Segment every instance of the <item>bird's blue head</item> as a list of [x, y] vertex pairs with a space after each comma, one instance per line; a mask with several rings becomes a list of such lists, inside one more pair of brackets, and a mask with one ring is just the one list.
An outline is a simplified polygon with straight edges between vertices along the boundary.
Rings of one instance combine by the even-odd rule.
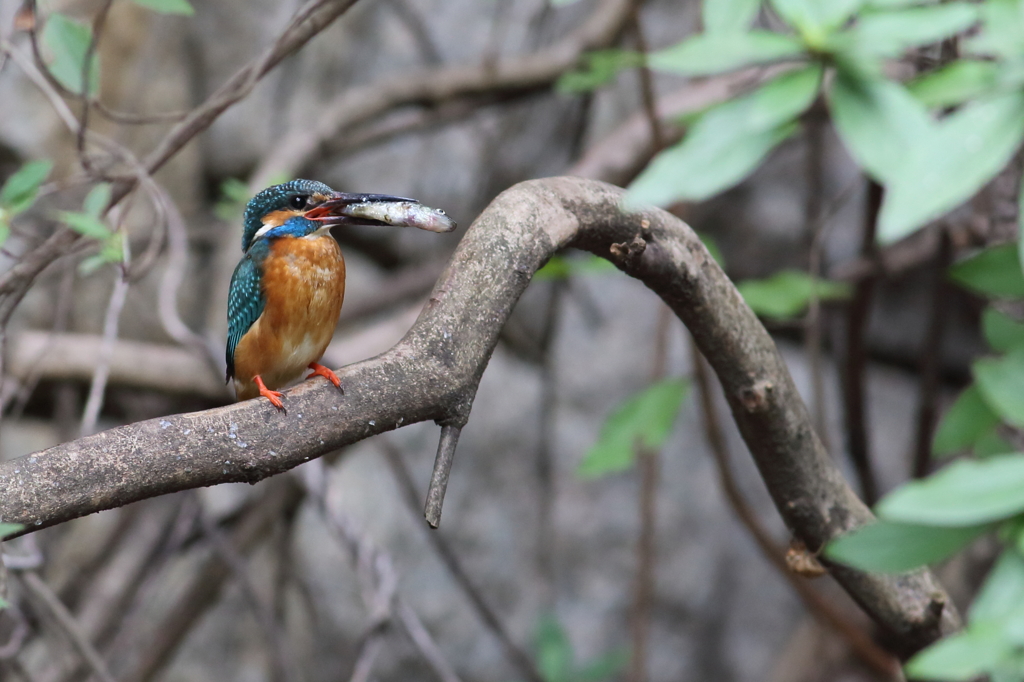
[[321, 182], [300, 179], [266, 188], [248, 202], [244, 214], [242, 249], [247, 253], [255, 242], [285, 237], [305, 237], [316, 234], [326, 234], [328, 228], [338, 225], [355, 225], [413, 227], [436, 232], [449, 232], [457, 226], [443, 211], [424, 206], [412, 199], [382, 194], [353, 194], [336, 192]]
[[312, 209], [337, 196], [336, 192], [325, 184], [317, 181], [298, 179], [286, 183], [275, 185], [261, 191], [247, 203], [244, 214], [242, 246], [243, 252], [248, 250], [259, 232], [267, 227], [272, 229], [288, 225], [289, 232], [294, 232], [296, 237], [311, 233], [324, 226], [322, 222], [306, 218], [306, 213]]

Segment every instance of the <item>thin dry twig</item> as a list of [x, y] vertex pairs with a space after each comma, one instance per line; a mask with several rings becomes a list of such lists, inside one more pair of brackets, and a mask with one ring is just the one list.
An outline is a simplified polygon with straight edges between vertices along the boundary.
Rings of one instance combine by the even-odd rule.
[[215, 551], [230, 569], [246, 598], [260, 627], [265, 640], [272, 674], [271, 679], [287, 682], [292, 682], [298, 679], [295, 670], [295, 659], [287, 647], [285, 636], [276, 618], [272, 607], [266, 603], [255, 586], [244, 557], [231, 543], [226, 536], [208, 514], [200, 512], [200, 524], [204, 534], [210, 541]]
[[553, 513], [556, 491], [555, 487], [553, 446], [557, 401], [557, 386], [554, 345], [563, 300], [566, 293], [566, 281], [558, 279], [551, 283], [545, 316], [538, 343], [540, 350], [541, 392], [539, 409], [538, 440], [535, 462], [537, 513], [536, 552], [541, 603], [550, 609], [554, 602], [554, 568], [555, 528]]
[[[856, 284], [853, 297], [848, 306], [845, 340], [845, 354], [841, 376], [843, 392], [844, 416], [848, 454], [856, 472], [864, 501], [870, 505], [877, 501], [877, 486], [870, 457], [866, 409], [866, 336], [876, 278], [866, 277]], [[862, 255], [869, 258], [876, 248], [875, 241], [877, 219], [882, 201], [883, 188], [875, 181], [869, 179], [865, 207], [862, 243]]]
[[442, 682], [460, 682], [454, 670], [444, 657], [414, 610], [402, 601], [397, 591], [398, 578], [391, 557], [373, 541], [357, 522], [339, 509], [330, 505], [328, 499], [328, 478], [323, 460], [316, 460], [299, 470], [299, 477], [307, 493], [316, 504], [333, 535], [348, 551], [355, 565], [360, 581], [362, 598], [369, 615], [370, 624], [362, 641], [350, 681], [364, 681], [368, 679], [374, 662], [383, 647], [383, 640], [393, 625], [400, 626]]
[[919, 393], [911, 476], [915, 478], [922, 478], [929, 473], [931, 462], [932, 439], [938, 410], [940, 373], [942, 366], [942, 352], [948, 306], [949, 286], [947, 279], [947, 270], [952, 260], [952, 241], [946, 232], [941, 234], [940, 247], [933, 266], [932, 294], [930, 303], [929, 320], [922, 343], [919, 377]]
[[[628, 682], [644, 682], [648, 679], [647, 662], [651, 615], [654, 603], [656, 551], [655, 547], [657, 492], [660, 469], [660, 452], [656, 449], [645, 447], [638, 442], [635, 447], [637, 464], [640, 476], [639, 510], [640, 530], [636, 548], [637, 566], [633, 589], [633, 599], [630, 628], [632, 644], [629, 670], [627, 678]], [[667, 306], [659, 305], [657, 327], [652, 358], [651, 382], [662, 380], [666, 373], [671, 311]]]
[[82, 631], [71, 613], [43, 580], [33, 570], [19, 574], [20, 581], [28, 593], [38, 601], [53, 617], [56, 622], [94, 674], [103, 682], [116, 682], [102, 657]]
[[[86, 143], [91, 101], [90, 93], [93, 85], [92, 78], [92, 65], [101, 40], [110, 10], [113, 4], [113, 0], [104, 0], [93, 23], [90, 39], [83, 60], [81, 75], [80, 79], [82, 111], [78, 125], [78, 131], [76, 135], [76, 147], [80, 162], [87, 172], [93, 173], [94, 169], [87, 155]], [[37, 59], [37, 64], [41, 64]]]
[[[150, 682], [171, 660], [175, 652], [203, 615], [217, 603], [217, 598], [224, 585], [233, 574], [221, 555], [213, 553], [195, 568], [176, 602], [158, 621], [131, 669], [122, 675], [120, 682]], [[293, 513], [305, 496], [291, 477], [282, 477], [270, 483], [264, 490], [264, 494], [258, 498], [239, 516], [230, 533], [230, 544], [240, 553], [247, 554], [265, 538], [273, 523], [283, 514]], [[117, 650], [111, 657], [117, 659]]]
[[691, 344], [693, 374], [703, 418], [706, 439], [714, 457], [722, 488], [733, 511], [746, 528], [766, 559], [791, 586], [814, 617], [843, 637], [861, 660], [886, 679], [899, 680], [900, 666], [896, 658], [882, 649], [860, 628], [856, 626], [837, 608], [807, 583], [806, 579], [793, 573], [786, 564], [783, 548], [777, 544], [760, 522], [755, 511], [748, 505], [732, 473], [727, 445], [722, 431], [704, 359], [695, 345]]
[[444, 656], [437, 644], [427, 630], [416, 612], [400, 596], [396, 598], [395, 611], [406, 634], [423, 656], [442, 682], [460, 682], [460, 679], [451, 664]]
[[[519, 673], [532, 682], [545, 682], [529, 655], [515, 642], [494, 610], [489, 606], [482, 593], [469, 576], [455, 552], [442, 533], [428, 531], [424, 534], [458, 586], [465, 595], [482, 622], [499, 641], [510, 663], [516, 667]], [[416, 486], [398, 448], [389, 439], [381, 438], [379, 443], [400, 490], [401, 496], [409, 509], [414, 515], [418, 517], [419, 504]]]
[[[119, 268], [115, 277], [113, 289], [105, 316], [103, 336], [82, 420], [81, 431], [82, 436], [93, 434], [102, 407], [105, 391], [110, 372], [110, 364], [118, 329], [120, 317], [127, 297], [129, 283], [124, 268]], [[124, 251], [127, 255], [127, 243]]]
[[501, 93], [521, 93], [548, 87], [564, 72], [574, 66], [584, 51], [610, 45], [624, 26], [637, 0], [602, 0], [584, 24], [556, 44], [513, 59], [471, 65], [459, 65], [397, 76], [390, 80], [349, 88], [320, 110], [314, 122], [304, 121], [285, 134], [275, 147], [276, 153], [266, 157], [252, 175], [250, 186], [261, 187], [269, 184], [270, 179], [281, 174], [294, 177], [314, 155], [321, 146], [354, 125], [376, 118], [397, 107], [412, 104], [436, 105], [463, 97]]
[[[639, 513], [640, 519], [640, 533], [637, 543], [637, 568], [634, 582], [633, 601], [630, 627], [632, 644], [629, 669], [627, 678], [628, 682], [644, 682], [648, 679], [647, 662], [652, 610], [654, 601], [656, 550], [655, 546], [657, 493], [660, 465], [660, 453], [657, 449], [645, 447], [638, 442], [635, 446], [637, 463], [640, 475]], [[650, 130], [652, 155], [657, 153], [665, 146], [665, 137], [658, 114], [652, 74], [646, 63], [639, 68], [643, 107]], [[657, 327], [653, 352], [652, 382], [662, 380], [666, 373], [671, 311], [666, 305], [659, 305]], [[631, 23], [638, 50], [642, 56], [648, 54], [647, 44], [640, 21], [639, 8], [635, 6]]]
[[[814, 403], [813, 413], [816, 430], [826, 449], [831, 451], [828, 421], [827, 404], [824, 383], [824, 371], [822, 355], [822, 327], [821, 302], [817, 288], [813, 286], [808, 305], [808, 310], [804, 323], [806, 336], [805, 346], [811, 369], [812, 381], [812, 392]], [[817, 209], [807, 229], [811, 241], [809, 251], [809, 274], [813, 281], [818, 281], [822, 275], [822, 264], [826, 239], [832, 219], [852, 196], [860, 181], [859, 176], [849, 183], [823, 210]]]

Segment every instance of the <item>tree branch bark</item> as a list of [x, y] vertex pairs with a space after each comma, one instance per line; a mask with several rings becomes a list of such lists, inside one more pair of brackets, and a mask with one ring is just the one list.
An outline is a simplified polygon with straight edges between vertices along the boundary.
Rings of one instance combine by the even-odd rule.
[[[324, 381], [308, 381], [285, 393], [287, 416], [262, 400], [130, 424], [0, 464], [0, 518], [39, 529], [100, 510], [175, 491], [227, 482], [258, 481], [370, 436], [423, 420], [462, 427], [467, 421], [479, 381], [507, 317], [536, 270], [558, 249], [573, 245], [607, 258], [658, 294], [686, 325], [721, 381], [733, 415], [784, 520], [812, 552], [839, 534], [872, 521], [873, 515], [850, 488], [815, 434], [807, 411], [770, 336], [687, 224], [657, 208], [630, 214], [621, 211], [622, 190], [599, 182], [570, 177], [523, 182], [498, 196], [468, 230], [412, 329], [394, 348], [374, 358], [337, 370], [346, 390], [343, 396]], [[896, 576], [871, 575], [841, 566], [830, 567], [835, 577], [874, 619], [891, 632], [906, 652], [917, 650], [958, 626], [958, 615], [945, 592], [928, 570]]]

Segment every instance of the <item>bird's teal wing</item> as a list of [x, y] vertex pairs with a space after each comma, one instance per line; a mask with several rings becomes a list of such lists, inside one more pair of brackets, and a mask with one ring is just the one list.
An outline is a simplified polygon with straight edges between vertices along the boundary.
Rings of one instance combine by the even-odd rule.
[[234, 352], [240, 340], [261, 315], [265, 306], [265, 300], [260, 283], [261, 275], [259, 267], [248, 253], [239, 263], [233, 274], [229, 290], [228, 311], [228, 336], [226, 350], [226, 375], [229, 381], [234, 375]]

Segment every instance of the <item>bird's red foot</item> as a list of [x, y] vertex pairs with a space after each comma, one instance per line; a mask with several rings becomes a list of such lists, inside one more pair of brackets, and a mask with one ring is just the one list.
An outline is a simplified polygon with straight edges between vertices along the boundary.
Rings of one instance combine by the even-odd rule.
[[336, 387], [344, 393], [344, 392], [341, 386], [340, 380], [332, 370], [315, 362], [308, 364], [308, 368], [314, 370], [310, 376], [321, 376], [327, 379]]
[[259, 375], [254, 377], [254, 381], [258, 387], [260, 395], [268, 399], [275, 407], [283, 412], [287, 413], [283, 403], [279, 398], [283, 395], [281, 392], [268, 389]]

